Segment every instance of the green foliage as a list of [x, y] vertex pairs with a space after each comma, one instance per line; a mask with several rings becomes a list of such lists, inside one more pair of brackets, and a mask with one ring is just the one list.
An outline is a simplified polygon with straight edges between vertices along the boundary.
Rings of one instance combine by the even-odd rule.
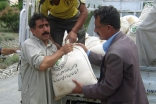
[[0, 0], [0, 11], [4, 10], [7, 6], [9, 6], [8, 0]]
[[[15, 34], [11, 33], [0, 33], [0, 42], [5, 41], [15, 40]], [[2, 47], [2, 46], [1, 45], [1, 47]]]
[[[5, 48], [15, 48], [16, 46], [9, 44], [12, 43], [12, 40], [16, 40], [18, 38], [18, 34], [16, 33], [1, 32], [0, 33], [0, 47]], [[17, 53], [13, 53], [15, 54], [7, 55], [3, 56], [2, 54], [0, 57], [0, 68], [3, 69], [4, 69], [9, 66], [17, 62], [19, 62], [19, 54]]]
[[150, 2], [145, 1], [143, 4], [143, 8], [145, 6], [153, 6], [153, 2], [149, 1]]
[[17, 7], [21, 12], [23, 4], [23, 0], [18, 0], [18, 4], [15, 4], [10, 7]]
[[22, 10], [23, 2], [23, 0], [18, 0], [18, 6], [19, 10]]
[[93, 11], [90, 11], [88, 14], [87, 20], [85, 21], [84, 26], [87, 31], [88, 26], [90, 22], [90, 20], [93, 14]]
[[19, 28], [19, 16], [20, 12], [18, 8], [16, 7], [12, 7], [8, 6], [3, 10], [2, 11], [2, 12], [0, 16], [0, 23], [1, 27], [7, 29], [5, 30], [10, 30], [14, 32], [18, 32]]
[[3, 37], [0, 37], [0, 41], [1, 43], [3, 39], [1, 38]]
[[1, 58], [0, 62], [2, 62], [8, 66], [13, 64], [17, 62], [19, 62], [19, 56], [17, 54], [13, 54], [11, 57], [11, 55], [7, 57], [5, 58], [7, 59], [2, 60]]
[[5, 41], [12, 40], [14, 40], [15, 39], [13, 35], [11, 34], [7, 34], [3, 37]]

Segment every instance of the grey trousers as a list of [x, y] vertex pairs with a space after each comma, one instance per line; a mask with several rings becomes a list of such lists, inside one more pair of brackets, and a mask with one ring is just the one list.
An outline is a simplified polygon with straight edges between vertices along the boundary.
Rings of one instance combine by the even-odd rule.
[[[68, 34], [72, 29], [76, 23], [80, 14], [79, 12], [77, 15], [71, 18], [67, 19], [63, 19], [57, 18], [51, 15], [48, 16], [48, 17], [50, 21], [50, 28], [51, 34], [50, 32], [52, 39], [53, 37], [53, 40], [61, 46], [62, 46], [63, 39], [65, 30], [66, 30]], [[77, 34], [79, 44], [80, 43], [86, 44], [85, 43], [85, 30], [84, 26], [82, 27], [81, 27]]]

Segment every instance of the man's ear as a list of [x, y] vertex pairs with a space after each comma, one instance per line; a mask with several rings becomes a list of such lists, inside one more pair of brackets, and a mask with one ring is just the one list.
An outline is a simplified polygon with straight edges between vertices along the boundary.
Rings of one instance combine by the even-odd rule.
[[111, 25], [107, 25], [108, 30], [111, 31], [112, 31], [113, 27]]
[[33, 35], [35, 33], [35, 29], [31, 28], [30, 27], [30, 31], [32, 32]]

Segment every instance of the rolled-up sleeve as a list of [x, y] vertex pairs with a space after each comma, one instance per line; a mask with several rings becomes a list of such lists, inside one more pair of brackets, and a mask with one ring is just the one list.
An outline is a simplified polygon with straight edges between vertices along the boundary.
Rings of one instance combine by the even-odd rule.
[[45, 56], [44, 55], [41, 49], [41, 48], [34, 46], [36, 45], [30, 44], [32, 45], [28, 44], [24, 44], [22, 48], [22, 52], [23, 52], [24, 59], [28, 60], [27, 61], [31, 66], [32, 67], [35, 69], [39, 69], [39, 67], [43, 60]]

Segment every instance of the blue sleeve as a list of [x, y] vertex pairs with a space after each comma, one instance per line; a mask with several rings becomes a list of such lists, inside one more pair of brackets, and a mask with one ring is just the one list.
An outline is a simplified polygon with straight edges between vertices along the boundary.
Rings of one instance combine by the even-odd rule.
[[87, 53], [88, 57], [90, 53], [90, 50], [88, 50]]

